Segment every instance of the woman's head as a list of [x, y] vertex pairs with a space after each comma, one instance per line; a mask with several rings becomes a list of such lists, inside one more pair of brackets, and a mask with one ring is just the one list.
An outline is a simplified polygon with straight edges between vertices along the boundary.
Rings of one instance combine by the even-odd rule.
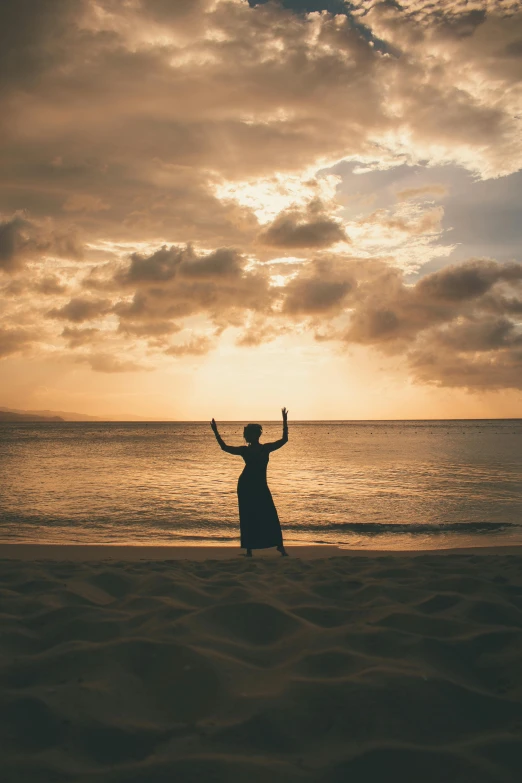
[[243, 435], [246, 442], [250, 444], [258, 442], [260, 437], [262, 433], [262, 425], [250, 423], [244, 427]]

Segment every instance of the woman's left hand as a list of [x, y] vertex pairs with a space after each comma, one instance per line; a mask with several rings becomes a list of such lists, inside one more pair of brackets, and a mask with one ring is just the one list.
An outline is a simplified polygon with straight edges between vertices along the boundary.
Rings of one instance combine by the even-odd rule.
[[285, 407], [282, 410], [282, 414], [284, 422], [285, 421], [287, 420], [288, 412], [286, 408]]

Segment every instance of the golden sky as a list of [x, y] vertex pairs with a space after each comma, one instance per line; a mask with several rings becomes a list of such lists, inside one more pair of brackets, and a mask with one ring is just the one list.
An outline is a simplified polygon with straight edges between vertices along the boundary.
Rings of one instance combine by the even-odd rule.
[[497, 417], [522, 415], [522, 124], [522, 1], [407, 0], [400, 3], [286, 0], [266, 3], [242, 0], [4, 0], [0, 6], [0, 405], [22, 409], [68, 410], [97, 415], [184, 419], [272, 420], [286, 404], [293, 419]]

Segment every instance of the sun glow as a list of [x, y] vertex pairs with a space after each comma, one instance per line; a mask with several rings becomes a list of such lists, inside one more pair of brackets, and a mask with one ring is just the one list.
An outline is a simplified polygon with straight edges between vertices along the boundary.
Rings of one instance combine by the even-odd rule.
[[330, 203], [335, 197], [337, 186], [341, 181], [341, 177], [333, 175], [318, 177], [308, 170], [301, 175], [293, 175], [277, 173], [271, 177], [240, 181], [225, 181], [215, 186], [214, 190], [216, 197], [223, 201], [233, 201], [252, 210], [256, 216], [260, 224], [270, 223], [282, 211], [291, 207], [304, 208], [314, 197]]

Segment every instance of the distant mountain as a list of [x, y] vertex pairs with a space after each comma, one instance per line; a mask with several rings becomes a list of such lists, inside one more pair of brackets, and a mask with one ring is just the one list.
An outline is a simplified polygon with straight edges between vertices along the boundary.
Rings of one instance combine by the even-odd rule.
[[[118, 421], [150, 421], [150, 418], [137, 416], [128, 414], [120, 414], [116, 416], [93, 416], [85, 414], [71, 412], [44, 410], [26, 410], [14, 409], [0, 406], [0, 421], [15, 421], [15, 418], [1, 418], [6, 414], [14, 414], [25, 417], [27, 421], [29, 416], [34, 421], [51, 419], [57, 421], [83, 421], [87, 422]], [[171, 421], [173, 420], [163, 418], [162, 421]]]
[[[28, 410], [14, 409], [0, 406], [0, 416], [4, 414], [14, 414], [26, 417], [33, 417], [32, 420], [46, 420], [51, 419], [57, 421], [98, 421], [103, 420], [98, 417], [75, 413], [59, 411], [43, 410]], [[16, 419], [4, 419], [1, 420], [14, 420]]]
[[59, 416], [46, 416], [28, 413], [21, 413], [0, 409], [0, 422], [62, 422], [65, 420]]

